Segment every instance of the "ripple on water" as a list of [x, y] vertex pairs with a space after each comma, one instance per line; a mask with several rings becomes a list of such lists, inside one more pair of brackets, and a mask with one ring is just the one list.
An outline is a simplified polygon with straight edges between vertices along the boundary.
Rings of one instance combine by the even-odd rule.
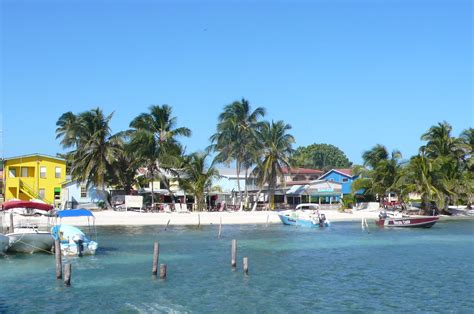
[[[256, 226], [224, 226], [222, 239], [217, 241], [217, 226], [208, 226], [200, 229], [184, 227], [170, 227], [165, 233], [162, 226], [118, 227], [102, 227], [98, 229], [100, 248], [95, 256], [68, 259], [73, 265], [72, 287], [68, 288], [54, 278], [54, 257], [49, 255], [9, 255], [0, 259], [0, 312], [91, 312], [150, 313], [244, 313], [267, 312], [277, 313], [300, 312], [405, 312], [420, 311], [443, 312], [447, 311], [468, 312], [474, 305], [473, 285], [474, 233], [472, 223], [463, 221], [438, 224], [428, 230], [391, 230], [371, 228], [371, 234], [361, 232], [359, 223], [335, 223], [332, 229], [306, 229], [272, 225], [268, 227]], [[164, 281], [150, 278], [154, 240], [160, 242], [160, 263], [168, 263], [168, 279]], [[230, 240], [234, 238], [238, 239], [238, 268], [236, 272], [230, 271]], [[242, 275], [242, 256], [249, 256], [250, 276]], [[41, 291], [41, 297], [35, 298], [25, 297], [25, 291]]]

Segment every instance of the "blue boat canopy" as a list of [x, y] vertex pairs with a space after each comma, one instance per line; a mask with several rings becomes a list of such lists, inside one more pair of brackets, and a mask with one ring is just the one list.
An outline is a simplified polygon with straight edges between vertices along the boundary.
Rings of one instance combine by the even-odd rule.
[[90, 211], [86, 209], [75, 209], [71, 210], [63, 210], [59, 211], [56, 213], [57, 217], [61, 218], [68, 217], [74, 217], [89, 216], [94, 217], [94, 216], [91, 211]]

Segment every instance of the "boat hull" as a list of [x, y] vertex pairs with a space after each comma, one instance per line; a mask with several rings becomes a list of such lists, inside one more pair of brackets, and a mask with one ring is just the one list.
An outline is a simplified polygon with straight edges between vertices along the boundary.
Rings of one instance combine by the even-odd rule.
[[9, 246], [9, 237], [5, 236], [7, 235], [0, 234], [0, 254], [6, 252]]
[[390, 218], [380, 219], [375, 223], [379, 226], [382, 227], [405, 228], [431, 228], [440, 218], [436, 216], [426, 216], [424, 217], [410, 217]]
[[[61, 243], [61, 251], [62, 255], [67, 256], [78, 256], [79, 254], [79, 247], [76, 243], [72, 243], [68, 242], [70, 243]], [[98, 246], [97, 242], [93, 241], [88, 241], [87, 243], [83, 243], [82, 255], [94, 255], [96, 251]]]
[[54, 240], [49, 232], [39, 231], [34, 231], [32, 232], [23, 232], [11, 233], [6, 235], [9, 239], [9, 243], [10, 247], [8, 249], [9, 252], [26, 253], [33, 253], [40, 252], [51, 251], [54, 244]]
[[321, 224], [317, 223], [312, 220], [308, 219], [304, 219], [293, 217], [286, 215], [280, 214], [278, 215], [281, 221], [284, 225], [289, 225], [307, 227], [313, 228], [318, 227], [328, 227], [329, 223], [328, 222]]

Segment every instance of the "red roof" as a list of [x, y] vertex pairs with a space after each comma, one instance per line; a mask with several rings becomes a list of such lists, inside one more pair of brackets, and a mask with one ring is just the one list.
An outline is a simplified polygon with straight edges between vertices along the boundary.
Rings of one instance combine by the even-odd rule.
[[333, 169], [344, 174], [349, 175], [347, 176], [352, 176], [352, 169], [348, 168], [350, 169]]
[[[289, 171], [290, 169], [289, 173], [294, 174], [317, 174], [319, 175], [323, 173], [323, 171], [315, 169], [301, 168], [290, 168]], [[288, 167], [287, 169], [286, 167], [282, 169], [284, 174], [287, 174], [288, 172]]]

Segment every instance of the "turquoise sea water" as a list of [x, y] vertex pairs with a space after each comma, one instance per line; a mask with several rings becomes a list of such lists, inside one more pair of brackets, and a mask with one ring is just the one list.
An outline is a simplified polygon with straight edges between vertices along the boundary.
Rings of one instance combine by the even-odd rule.
[[[277, 313], [342, 312], [470, 312], [474, 307], [474, 221], [451, 221], [437, 223], [432, 229], [408, 229], [398, 230], [380, 229], [370, 225], [371, 234], [361, 232], [360, 223], [336, 222], [330, 229], [307, 229], [278, 225], [223, 226], [222, 238], [217, 241], [217, 226], [197, 227], [170, 227], [166, 232], [162, 226], [131, 227], [98, 227], [100, 249], [96, 256], [70, 259], [73, 265], [72, 287], [67, 287], [55, 279], [54, 256], [45, 254], [0, 256], [0, 312], [74, 312], [169, 313]], [[160, 263], [168, 264], [168, 277], [165, 281], [151, 278], [153, 246], [155, 240], [160, 241]], [[230, 265], [230, 251], [232, 238], [238, 239], [238, 270], [232, 273]], [[242, 256], [249, 256], [250, 272], [246, 277], [242, 272]]]

